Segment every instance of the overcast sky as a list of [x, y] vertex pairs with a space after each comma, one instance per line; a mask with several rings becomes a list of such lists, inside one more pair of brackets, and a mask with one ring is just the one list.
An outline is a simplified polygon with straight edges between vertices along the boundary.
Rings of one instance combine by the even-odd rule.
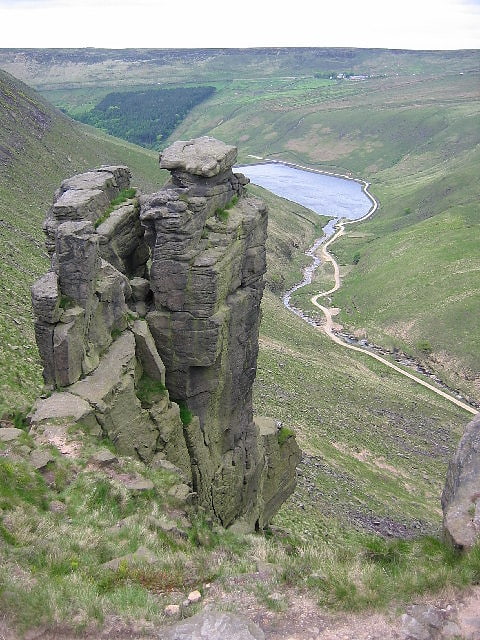
[[127, 48], [294, 46], [336, 46], [423, 49], [443, 49], [480, 48], [480, 0], [294, 0], [96, 0], [0, 0], [0, 47], [80, 47]]

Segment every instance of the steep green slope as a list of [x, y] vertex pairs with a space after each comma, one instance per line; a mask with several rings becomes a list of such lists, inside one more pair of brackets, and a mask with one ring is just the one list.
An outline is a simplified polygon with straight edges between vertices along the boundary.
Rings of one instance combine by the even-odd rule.
[[34, 341], [30, 302], [30, 286], [38, 276], [46, 270], [48, 263], [43, 244], [42, 223], [55, 191], [62, 179], [93, 166], [114, 163], [127, 164], [133, 170], [133, 183], [144, 189], [153, 190], [162, 180], [157, 163], [157, 154], [109, 137], [93, 129], [74, 123], [53, 108], [30, 89], [4, 72], [0, 72], [0, 219], [0, 249], [3, 260], [0, 293], [0, 403], [4, 408], [25, 407], [38, 395], [41, 384], [40, 370]]
[[321, 538], [335, 520], [345, 526], [355, 524], [370, 531], [409, 536], [419, 532], [438, 532], [441, 516], [439, 498], [443, 486], [447, 461], [468, 416], [445, 400], [394, 373], [366, 356], [356, 355], [335, 345], [320, 331], [314, 329], [285, 309], [276, 297], [267, 292], [263, 303], [264, 315], [261, 331], [261, 346], [255, 396], [257, 412], [274, 416], [295, 430], [304, 455], [300, 469], [299, 487], [289, 505], [285, 506], [277, 521], [293, 523], [313, 537]]

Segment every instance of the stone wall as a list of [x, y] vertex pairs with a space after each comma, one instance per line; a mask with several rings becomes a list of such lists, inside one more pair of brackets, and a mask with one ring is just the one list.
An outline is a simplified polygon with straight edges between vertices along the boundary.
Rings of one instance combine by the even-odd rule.
[[[191, 480], [197, 503], [225, 526], [234, 525], [250, 530], [265, 526], [294, 487], [299, 450], [293, 437], [279, 444], [275, 422], [254, 423], [252, 405], [252, 386], [256, 371], [261, 300], [264, 284], [267, 212], [263, 202], [245, 193], [246, 177], [232, 172], [237, 149], [207, 137], [173, 144], [161, 155], [160, 166], [171, 170], [171, 181], [157, 193], [127, 200], [110, 211], [112, 200], [131, 184], [127, 167], [105, 167], [70, 178], [62, 183], [44, 225], [53, 266], [32, 288], [37, 341], [44, 366], [45, 382], [57, 392], [38, 403], [31, 419], [36, 420], [50, 411], [65, 414], [66, 396], [74, 398], [75, 411], [113, 440], [122, 452], [138, 456], [147, 463], [160, 454], [181, 468]], [[168, 388], [147, 401], [140, 389], [150, 379]], [[183, 425], [179, 415], [179, 405], [183, 407]]]

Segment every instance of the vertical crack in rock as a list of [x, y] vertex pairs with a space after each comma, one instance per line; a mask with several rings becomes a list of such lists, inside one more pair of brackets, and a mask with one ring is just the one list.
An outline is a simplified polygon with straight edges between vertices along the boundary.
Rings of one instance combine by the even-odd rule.
[[[256, 370], [260, 309], [266, 266], [267, 209], [262, 201], [245, 193], [246, 177], [231, 171], [237, 155], [236, 148], [209, 137], [175, 143], [160, 156], [160, 167], [171, 170], [171, 180], [160, 192], [131, 199], [113, 208], [110, 203], [131, 184], [127, 167], [104, 167], [64, 180], [43, 225], [52, 262], [51, 270], [32, 287], [36, 337], [44, 367], [45, 382], [55, 389], [66, 388], [36, 405], [31, 420], [44, 419], [48, 412], [79, 416], [78, 402], [69, 414], [65, 397], [81, 398], [92, 409], [81, 414], [115, 442], [120, 451], [148, 461], [162, 454], [190, 477], [200, 505], [226, 526], [234, 525], [247, 530], [264, 527], [295, 487], [295, 467], [301, 455], [293, 437], [279, 439], [276, 422], [266, 419], [253, 420], [252, 387]], [[158, 391], [145, 398], [145, 380]], [[178, 403], [184, 406], [182, 420]]]

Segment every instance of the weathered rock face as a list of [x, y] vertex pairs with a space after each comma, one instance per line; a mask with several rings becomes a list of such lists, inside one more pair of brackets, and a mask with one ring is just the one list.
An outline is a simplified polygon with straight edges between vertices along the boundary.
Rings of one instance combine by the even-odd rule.
[[112, 342], [112, 335], [125, 329], [128, 310], [127, 304], [132, 294], [129, 279], [137, 280], [145, 275], [149, 252], [139, 220], [137, 199], [130, 198], [115, 208], [110, 203], [130, 186], [130, 172], [126, 166], [113, 167], [109, 166], [75, 176], [63, 182], [46, 217], [44, 228], [47, 238], [46, 244], [52, 259], [52, 269], [36, 282], [32, 289], [32, 302], [36, 319], [35, 326], [37, 341], [44, 365], [44, 377], [47, 384], [66, 386], [93, 370], [98, 364], [100, 356]]
[[457, 450], [449, 465], [446, 481], [442, 497], [442, 505], [444, 516], [444, 530], [446, 535], [456, 547], [468, 549], [473, 546], [476, 541], [480, 539], [480, 414], [478, 414], [467, 426], [458, 446]]
[[[237, 149], [207, 137], [174, 144], [161, 155], [160, 166], [172, 170], [171, 182], [157, 193], [128, 200], [109, 211], [111, 200], [130, 185], [127, 167], [106, 167], [64, 180], [44, 225], [52, 261], [51, 270], [33, 285], [32, 294], [37, 341], [44, 366], [45, 383], [65, 391], [37, 404], [32, 419], [45, 419], [45, 414], [80, 416], [114, 440], [121, 451], [150, 462], [159, 452], [191, 478], [198, 503], [225, 526], [236, 524], [249, 530], [266, 525], [287, 496], [293, 491], [299, 451], [293, 436], [280, 443], [274, 421], [263, 421], [259, 428], [252, 417], [252, 387], [256, 370], [261, 299], [264, 285], [267, 212], [262, 200], [245, 195], [245, 176], [231, 172]], [[169, 390], [145, 399], [145, 380], [165, 384]], [[181, 421], [178, 403], [185, 404], [192, 416]], [[69, 415], [66, 406], [67, 395], [75, 398]]]
[[[256, 370], [261, 299], [264, 285], [263, 276], [266, 269], [265, 243], [267, 230], [267, 212], [262, 201], [245, 195], [244, 188], [247, 181], [241, 174], [234, 174], [231, 169], [236, 157], [236, 149], [211, 138], [205, 137], [186, 142], [178, 141], [161, 155], [160, 166], [171, 170], [172, 181], [158, 193], [141, 198], [141, 218], [152, 253], [150, 280], [154, 298], [154, 309], [147, 314], [146, 318], [166, 368], [167, 385], [173, 397], [185, 403], [198, 419], [185, 427], [185, 434], [192, 461], [193, 482], [200, 504], [215, 514], [224, 525], [230, 525], [240, 517], [248, 528], [264, 525], [277, 509], [265, 510], [264, 483], [272, 478], [266, 458], [266, 440], [253, 420], [252, 387]], [[293, 482], [286, 481], [285, 498], [293, 490]], [[299, 460], [296, 445], [292, 451], [292, 460]], [[279, 455], [277, 462], [284, 466], [286, 461]], [[277, 494], [280, 487], [280, 473], [276, 487]]]
[[[138, 301], [148, 298], [149, 284], [144, 278], [149, 251], [144, 239], [136, 200], [131, 199], [113, 209], [109, 217], [104, 216], [112, 198], [116, 198], [121, 189], [129, 188], [129, 171], [124, 167], [109, 167], [76, 176], [64, 182], [47, 217], [47, 245], [52, 253], [52, 268], [32, 286], [32, 296], [37, 342], [44, 366], [44, 381], [53, 389], [63, 389], [37, 402], [31, 414], [32, 423], [39, 423], [68, 418], [112, 439], [121, 453], [137, 456], [148, 463], [158, 453], [169, 454], [172, 462], [191, 478], [190, 463], [178, 406], [171, 402], [165, 387], [165, 369], [146, 323], [133, 310]], [[94, 224], [99, 218], [106, 218], [99, 226]], [[145, 384], [151, 392], [142, 394]]]

